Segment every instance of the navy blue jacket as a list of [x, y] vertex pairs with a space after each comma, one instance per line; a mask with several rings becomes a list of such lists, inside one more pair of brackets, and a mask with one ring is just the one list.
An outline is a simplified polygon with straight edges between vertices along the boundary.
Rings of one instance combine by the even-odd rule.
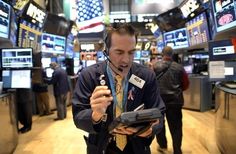
[[[102, 62], [91, 66], [83, 70], [80, 75], [76, 85], [73, 97], [72, 104], [72, 109], [74, 122], [77, 128], [81, 129], [89, 133], [89, 137], [88, 139], [87, 146], [88, 153], [96, 154], [96, 147], [103, 146], [107, 143], [102, 143], [102, 141], [106, 141], [106, 133], [108, 133], [107, 128], [113, 119], [113, 103], [108, 107], [106, 112], [108, 115], [107, 121], [94, 126], [92, 122], [92, 111], [90, 105], [90, 98], [92, 93], [96, 86], [100, 85], [99, 77], [104, 74], [106, 83], [110, 83], [108, 77], [106, 70], [106, 62]], [[146, 81], [142, 89], [137, 87], [130, 82], [128, 86], [128, 92], [133, 89], [132, 93], [133, 99], [127, 99], [127, 103], [126, 107], [127, 111], [132, 111], [144, 102], [146, 108], [159, 108], [163, 113], [165, 109], [165, 106], [160, 96], [158, 85], [156, 78], [155, 73], [146, 67], [137, 63], [133, 63], [130, 71], [130, 75], [134, 74], [135, 75]], [[153, 138], [131, 137], [130, 135], [128, 138], [128, 142], [132, 142], [133, 150], [135, 150], [135, 154], [145, 154], [144, 149], [151, 144]], [[157, 127], [153, 128], [153, 134], [155, 134], [158, 130], [162, 128], [162, 124]], [[109, 84], [106, 85], [110, 88]]]
[[52, 77], [50, 81], [47, 83], [52, 84], [53, 84], [54, 95], [57, 96], [64, 94], [65, 94], [70, 90], [69, 86], [68, 77], [66, 71], [59, 67], [57, 67], [54, 71], [52, 75]]

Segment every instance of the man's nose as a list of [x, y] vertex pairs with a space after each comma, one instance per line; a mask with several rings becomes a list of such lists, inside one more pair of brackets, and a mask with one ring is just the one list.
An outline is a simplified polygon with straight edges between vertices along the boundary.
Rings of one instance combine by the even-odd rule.
[[122, 62], [127, 63], [129, 63], [130, 59], [130, 56], [127, 54], [125, 54], [122, 59]]

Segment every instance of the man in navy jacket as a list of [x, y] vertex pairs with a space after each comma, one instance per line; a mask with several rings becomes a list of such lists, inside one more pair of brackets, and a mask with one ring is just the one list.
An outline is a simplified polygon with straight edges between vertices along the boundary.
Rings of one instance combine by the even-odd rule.
[[164, 104], [160, 96], [155, 73], [146, 67], [142, 65], [133, 62], [134, 53], [137, 40], [137, 34], [132, 26], [125, 24], [115, 29], [111, 28], [108, 32], [105, 40], [106, 46], [106, 53], [107, 61], [95, 64], [83, 70], [80, 75], [76, 85], [72, 103], [72, 109], [74, 122], [77, 127], [89, 133], [89, 136], [85, 138], [87, 145], [87, 154], [99, 154], [104, 153], [108, 154], [112, 153], [131, 154], [150, 154], [150, 149], [149, 147], [152, 141], [154, 134], [162, 128], [163, 117], [156, 121], [149, 129], [137, 136], [132, 136], [137, 130], [131, 127], [125, 128], [115, 129], [114, 133], [126, 134], [127, 138], [127, 143], [123, 151], [118, 149], [116, 146], [116, 140], [113, 135], [109, 134], [108, 129], [109, 124], [110, 124], [115, 116], [116, 97], [114, 77], [116, 75], [120, 75], [123, 79], [123, 99], [122, 108], [123, 112], [132, 111], [142, 104], [144, 104], [144, 109], [155, 108], [159, 108], [162, 113], [164, 112], [165, 108]]
[[67, 93], [68, 93], [70, 89], [69, 85], [68, 78], [66, 71], [61, 68], [60, 68], [58, 64], [54, 62], [53, 61], [50, 65], [50, 66], [54, 71], [52, 75], [52, 76], [51, 80], [47, 81], [47, 83], [52, 84], [53, 84], [54, 97], [55, 97], [57, 109], [57, 118], [53, 120], [64, 120], [62, 119], [66, 118], [67, 112], [66, 107]]

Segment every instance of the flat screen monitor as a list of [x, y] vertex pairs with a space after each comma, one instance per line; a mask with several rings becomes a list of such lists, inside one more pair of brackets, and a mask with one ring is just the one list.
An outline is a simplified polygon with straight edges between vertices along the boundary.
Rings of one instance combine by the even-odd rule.
[[103, 51], [97, 51], [97, 60], [100, 61], [104, 61], [105, 59], [105, 57]]
[[169, 46], [173, 48], [174, 49], [185, 48], [189, 46], [186, 30], [186, 28], [182, 28], [180, 29], [179, 29], [172, 31], [164, 33], [164, 41], [166, 46]]
[[57, 62], [59, 65], [59, 66], [63, 68], [64, 67], [65, 69], [66, 65], [66, 58], [63, 56], [58, 56], [57, 58]]
[[189, 19], [190, 18], [194, 17], [197, 13], [198, 15], [198, 12], [202, 11], [203, 7], [202, 8], [201, 0], [185, 0], [179, 5], [181, 6], [179, 6], [182, 12], [184, 17]]
[[207, 20], [206, 13], [204, 12], [192, 19], [186, 23], [187, 32], [189, 40], [189, 45], [191, 46], [203, 43], [208, 41], [210, 38], [208, 24]]
[[95, 64], [96, 64], [96, 60], [86, 60], [86, 65], [87, 67], [92, 65]]
[[172, 9], [159, 15], [155, 18], [154, 19], [153, 21], [158, 25], [161, 31], [166, 32], [181, 28], [185, 27], [186, 20], [185, 19], [182, 12], [181, 12], [180, 8], [176, 7]]
[[150, 51], [146, 50], [142, 50], [141, 53], [141, 59], [144, 58], [150, 58]]
[[74, 37], [71, 32], [70, 36], [69, 34], [66, 40], [66, 52], [65, 53], [68, 58], [73, 58], [74, 56], [74, 41], [73, 43], [74, 39]]
[[2, 64], [2, 68], [28, 68], [33, 67], [33, 65], [32, 48], [3, 48], [5, 49], [1, 49]]
[[2, 73], [3, 88], [14, 88], [12, 89], [17, 88], [31, 88], [31, 70], [3, 70]]
[[236, 4], [235, 6], [236, 1], [234, 0], [225, 0], [221, 1], [217, 0], [212, 0], [213, 11], [213, 15], [215, 19], [216, 27], [216, 31], [219, 32], [223, 31], [225, 30], [236, 26]]
[[92, 49], [92, 52], [95, 48], [94, 44], [81, 44], [80, 46], [81, 50], [86, 51], [91, 51]]
[[17, 35], [18, 27], [17, 20], [17, 16], [13, 9], [12, 8], [11, 14], [11, 18], [10, 31], [9, 38], [11, 41], [14, 47], [15, 46], [17, 45]]
[[232, 40], [220, 40], [222, 41], [217, 41], [209, 42], [209, 58], [211, 61], [222, 60], [236, 60], [236, 51], [234, 46]]
[[185, 70], [187, 74], [192, 74], [193, 72], [193, 65], [186, 65], [185, 67], [184, 65], [184, 70]]
[[46, 58], [44, 57], [42, 58], [41, 59], [41, 63], [43, 68], [50, 67], [50, 63], [52, 62], [50, 57]]
[[49, 67], [47, 68], [45, 68], [46, 76], [47, 78], [51, 78], [54, 71], [54, 70]]
[[134, 59], [140, 59], [141, 57], [141, 51], [135, 51], [134, 55]]
[[141, 63], [140, 60], [136, 59], [135, 58], [134, 62], [140, 64]]
[[18, 27], [17, 34], [18, 32], [17, 41], [17, 46], [20, 47], [31, 47], [36, 50], [41, 42], [41, 33], [42, 33], [40, 29], [33, 24], [29, 22], [25, 21], [25, 20], [20, 18], [18, 21], [19, 26]]
[[52, 53], [59, 54], [64, 54], [65, 50], [65, 47], [66, 41], [65, 37], [57, 35], [55, 35], [47, 33], [43, 33], [42, 35], [41, 42], [42, 52]]
[[10, 24], [10, 15], [11, 9], [10, 5], [5, 2], [1, 0], [0, 1], [0, 37], [7, 38], [9, 38]]
[[80, 66], [80, 58], [73, 58], [73, 61], [74, 65], [73, 63], [74, 67]]
[[157, 50], [158, 52], [162, 52], [163, 49], [165, 45], [163, 38], [163, 37], [162, 33], [161, 35], [158, 35], [160, 36], [156, 38], [157, 42]]

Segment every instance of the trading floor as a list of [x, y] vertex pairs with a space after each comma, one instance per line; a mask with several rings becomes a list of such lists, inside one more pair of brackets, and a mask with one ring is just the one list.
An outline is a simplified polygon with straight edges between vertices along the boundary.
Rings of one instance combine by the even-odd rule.
[[[86, 146], [82, 136], [87, 134], [86, 133], [76, 128], [73, 123], [71, 111], [71, 105], [68, 108], [68, 115], [67, 119], [60, 121], [56, 121], [52, 120], [57, 116], [55, 111], [53, 115], [40, 117], [35, 115], [33, 118], [33, 125], [32, 130], [27, 133], [19, 135], [19, 142], [14, 154], [73, 154], [86, 154]], [[220, 154], [216, 147], [214, 132], [214, 109], [206, 112], [200, 112], [187, 110], [183, 109], [183, 140], [182, 149], [184, 154]], [[173, 153], [172, 149], [170, 135], [168, 130], [167, 132], [168, 142], [168, 151], [165, 153], [169, 154]], [[157, 149], [157, 143], [154, 139], [151, 146], [152, 154], [158, 154]]]

